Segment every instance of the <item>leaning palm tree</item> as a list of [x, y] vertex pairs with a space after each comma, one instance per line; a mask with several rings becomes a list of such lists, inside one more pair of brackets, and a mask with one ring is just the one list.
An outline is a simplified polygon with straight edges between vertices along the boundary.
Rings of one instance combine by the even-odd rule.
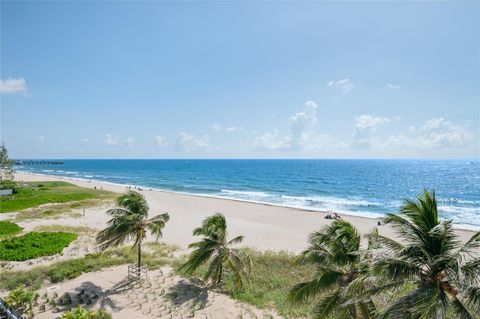
[[227, 241], [227, 224], [225, 218], [222, 214], [218, 213], [214, 215], [206, 218], [203, 222], [201, 227], [197, 228], [193, 231], [193, 235], [198, 236], [204, 236], [201, 241], [190, 244], [188, 248], [194, 248], [194, 250], [190, 255], [187, 262], [180, 266], [180, 270], [188, 274], [191, 274], [202, 265], [210, 261], [209, 267], [203, 278], [205, 282], [210, 281], [212, 286], [219, 286], [223, 281], [225, 272], [230, 272], [234, 277], [236, 288], [243, 288], [244, 278], [249, 275], [251, 268], [251, 258], [243, 251], [230, 246], [243, 242], [244, 236], [239, 236]]
[[388, 214], [384, 223], [390, 223], [398, 232], [401, 238], [401, 242], [381, 236], [375, 231], [370, 237], [385, 249], [384, 257], [374, 266], [377, 273], [389, 282], [385, 285], [378, 288], [377, 292], [398, 289], [402, 287], [413, 287], [404, 293], [387, 308], [384, 314], [384, 318], [480, 318], [480, 232], [475, 233], [469, 240], [462, 244], [452, 228], [452, 221], [440, 221], [438, 216], [437, 203], [434, 192], [430, 193], [425, 189], [423, 196], [418, 196], [417, 200], [406, 200], [400, 211], [400, 215]]
[[289, 301], [295, 303], [304, 302], [310, 299], [317, 302], [313, 310], [313, 318], [317, 319], [324, 318], [374, 318], [377, 312], [376, 307], [371, 298], [364, 296], [364, 292], [370, 288], [368, 278], [370, 267], [360, 247], [361, 238], [356, 228], [347, 221], [337, 220], [327, 226], [321, 231], [315, 232], [310, 235], [309, 246], [299, 257], [300, 263], [313, 265], [316, 271], [314, 276], [310, 281], [299, 283], [290, 290], [288, 297]]
[[122, 245], [126, 242], [134, 240], [134, 244], [132, 248], [137, 246], [138, 252], [138, 267], [141, 267], [141, 248], [142, 242], [146, 237], [148, 231], [158, 239], [162, 236], [162, 230], [169, 219], [168, 213], [161, 214], [148, 219], [148, 212], [149, 208], [144, 196], [137, 192], [130, 191], [125, 194], [118, 197], [116, 201], [117, 207], [106, 212], [113, 217], [108, 221], [108, 227], [99, 232], [96, 238], [101, 250]]

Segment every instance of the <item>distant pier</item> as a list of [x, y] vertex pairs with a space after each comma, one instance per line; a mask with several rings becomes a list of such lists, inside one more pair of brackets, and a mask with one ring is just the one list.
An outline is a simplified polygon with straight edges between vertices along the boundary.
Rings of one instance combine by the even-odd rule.
[[63, 161], [49, 160], [14, 160], [14, 165], [23, 165], [21, 166], [30, 165], [63, 165], [64, 163]]

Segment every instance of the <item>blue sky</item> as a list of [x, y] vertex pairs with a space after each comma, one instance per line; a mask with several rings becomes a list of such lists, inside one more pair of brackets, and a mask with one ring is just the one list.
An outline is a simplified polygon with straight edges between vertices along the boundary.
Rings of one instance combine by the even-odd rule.
[[1, 138], [14, 158], [471, 158], [480, 157], [479, 2], [473, 2], [132, 2], [25, 2], [1, 1]]

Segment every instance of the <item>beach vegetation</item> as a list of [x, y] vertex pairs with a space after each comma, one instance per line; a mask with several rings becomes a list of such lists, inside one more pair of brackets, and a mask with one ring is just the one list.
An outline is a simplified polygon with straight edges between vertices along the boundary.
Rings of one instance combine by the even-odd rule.
[[315, 269], [314, 275], [306, 281], [298, 283], [291, 289], [288, 295], [288, 300], [293, 303], [299, 303], [313, 300], [315, 304], [313, 308], [313, 318], [317, 319], [334, 317], [343, 318], [374, 318], [377, 313], [376, 305], [370, 297], [357, 298], [371, 288], [371, 282], [363, 279], [369, 275], [370, 266], [361, 249], [361, 237], [357, 229], [347, 221], [335, 220], [329, 225], [325, 226], [322, 230], [312, 233], [309, 238], [309, 247], [299, 255], [299, 263], [312, 265]]
[[53, 224], [49, 225], [40, 225], [35, 227], [33, 231], [40, 232], [68, 232], [72, 233], [81, 234], [94, 233], [95, 229], [87, 227], [88, 226], [73, 226], [56, 224]]
[[72, 233], [62, 232], [31, 232], [24, 235], [10, 238], [0, 241], [0, 260], [13, 261], [23, 261], [35, 258], [57, 254], [62, 252], [64, 248], [68, 246], [73, 241], [77, 239], [78, 235]]
[[8, 221], [0, 221], [0, 239], [4, 238], [8, 236], [11, 236], [15, 235], [19, 233], [23, 230], [23, 228], [12, 222]]
[[[245, 280], [242, 289], [238, 289], [235, 283], [235, 277], [228, 274], [225, 275], [223, 286], [215, 288], [221, 292], [226, 294], [239, 301], [248, 303], [262, 309], [273, 309], [285, 318], [308, 318], [311, 314], [311, 308], [310, 304], [302, 303], [291, 304], [287, 299], [290, 288], [299, 282], [304, 281], [314, 276], [316, 270], [312, 265], [299, 263], [296, 255], [288, 252], [280, 251], [281, 252], [267, 251], [262, 252], [249, 248], [241, 248], [244, 252], [250, 256], [253, 266], [249, 276], [249, 280]], [[206, 263], [196, 269], [194, 273], [189, 275], [182, 271], [178, 272], [185, 277], [203, 277], [208, 270], [208, 265]], [[185, 263], [187, 256], [183, 256], [173, 261], [172, 265], [176, 268]]]
[[61, 319], [111, 319], [112, 317], [108, 312], [103, 309], [94, 310], [90, 310], [86, 309], [80, 305], [71, 310], [67, 312], [66, 312], [62, 315]]
[[[4, 270], [0, 271], [0, 289], [11, 290], [23, 285], [37, 290], [47, 283], [57, 283], [73, 279], [85, 273], [98, 271], [104, 268], [126, 264], [133, 263], [137, 260], [137, 253], [129, 247], [121, 247], [106, 250], [100, 253], [90, 254], [83, 257], [57, 262], [47, 266], [39, 266], [26, 270], [17, 271], [13, 270], [8, 271]], [[143, 252], [143, 263], [151, 269], [155, 269], [165, 265], [173, 259], [173, 254], [176, 250], [176, 247], [167, 245], [160, 243], [152, 244], [149, 242], [145, 244], [148, 248], [148, 252]]]
[[[0, 187], [3, 187], [4, 183], [4, 182], [11, 181], [14, 179], [14, 162], [8, 158], [8, 152], [4, 144], [0, 144]], [[0, 189], [4, 189], [5, 188], [0, 188]]]
[[137, 266], [141, 267], [142, 243], [148, 232], [155, 236], [157, 241], [162, 235], [162, 231], [169, 219], [169, 214], [165, 213], [155, 216], [149, 219], [148, 216], [149, 206], [143, 195], [134, 191], [130, 191], [125, 194], [118, 197], [116, 201], [117, 207], [109, 210], [106, 213], [113, 217], [107, 223], [107, 227], [98, 233], [96, 238], [101, 250], [122, 245], [130, 241], [134, 241], [133, 247], [137, 246]]
[[204, 274], [203, 279], [205, 282], [210, 281], [211, 285], [215, 287], [222, 284], [226, 273], [234, 279], [235, 286], [240, 289], [243, 288], [245, 279], [251, 273], [251, 266], [252, 262], [250, 257], [244, 250], [236, 249], [231, 246], [241, 243], [245, 237], [238, 236], [228, 241], [227, 224], [225, 217], [218, 213], [214, 215], [206, 218], [203, 222], [201, 227], [196, 228], [193, 232], [193, 236], [204, 236], [201, 241], [190, 244], [189, 248], [194, 249], [184, 264], [180, 266], [180, 270], [187, 274], [191, 274], [203, 264], [209, 263], [208, 269]]
[[[415, 200], [406, 200], [398, 215], [388, 213], [384, 222], [393, 226], [402, 239], [398, 241], [382, 236], [373, 231], [369, 238], [385, 249], [379, 261], [374, 264], [375, 273], [385, 280], [386, 284], [371, 289], [377, 294], [383, 294], [397, 291], [383, 313], [382, 317], [387, 318], [477, 318], [480, 313], [480, 232], [476, 232], [469, 240], [462, 244], [454, 231], [452, 221], [443, 221], [439, 219], [435, 192], [426, 191]], [[411, 288], [399, 293], [398, 290], [405, 287]]]
[[76, 201], [80, 201], [92, 199], [105, 199], [110, 198], [113, 196], [111, 192], [101, 190], [97, 190], [79, 187], [70, 183], [59, 181], [54, 181], [50, 182], [33, 182], [23, 183], [18, 186], [16, 194], [4, 196], [0, 196], [0, 213], [15, 212], [42, 205], [47, 204], [67, 203]]
[[5, 297], [5, 301], [8, 305], [12, 307], [26, 318], [33, 318], [33, 307], [34, 301], [38, 298], [38, 294], [34, 290], [26, 288], [25, 286], [21, 285], [9, 293], [9, 295]]

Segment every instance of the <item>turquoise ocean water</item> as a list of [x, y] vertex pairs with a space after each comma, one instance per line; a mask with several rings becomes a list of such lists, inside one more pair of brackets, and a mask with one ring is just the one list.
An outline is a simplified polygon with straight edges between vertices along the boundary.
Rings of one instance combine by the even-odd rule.
[[441, 217], [454, 220], [456, 224], [465, 228], [480, 229], [480, 160], [441, 161], [419, 160], [64, 160], [64, 165], [46, 165], [18, 166], [17, 170], [35, 173], [57, 175], [78, 179], [93, 180], [201, 195], [229, 198], [323, 211], [333, 211], [349, 214], [370, 217], [382, 216], [386, 212], [396, 212], [404, 199], [416, 196], [425, 188], [436, 189]]

